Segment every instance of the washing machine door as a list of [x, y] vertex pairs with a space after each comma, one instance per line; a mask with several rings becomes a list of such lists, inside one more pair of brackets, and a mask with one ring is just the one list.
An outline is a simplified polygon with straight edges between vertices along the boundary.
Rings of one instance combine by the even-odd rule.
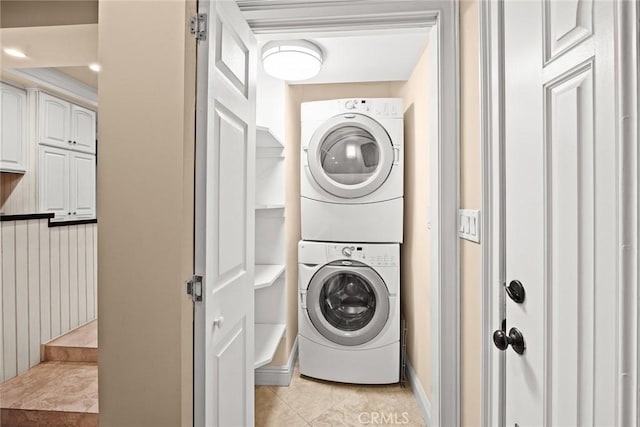
[[387, 180], [394, 163], [394, 150], [391, 139], [386, 131], [379, 123], [367, 116], [360, 114], [342, 114], [328, 120], [315, 131], [309, 144], [307, 155], [308, 159], [309, 171], [316, 183], [327, 192], [338, 197], [348, 199], [362, 197], [375, 191]]
[[383, 330], [389, 319], [390, 305], [388, 290], [382, 278], [371, 268], [363, 264], [353, 261], [339, 261], [326, 265], [317, 271], [309, 285], [307, 295], [307, 311], [310, 319], [317, 331], [329, 340], [340, 345], [351, 346], [364, 344], [372, 340]]

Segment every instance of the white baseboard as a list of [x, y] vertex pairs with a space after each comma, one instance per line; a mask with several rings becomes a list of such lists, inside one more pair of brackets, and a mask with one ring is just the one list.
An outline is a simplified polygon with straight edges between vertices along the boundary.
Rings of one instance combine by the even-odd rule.
[[261, 367], [255, 370], [255, 385], [264, 386], [289, 386], [293, 373], [298, 353], [298, 339], [296, 338], [289, 359], [286, 365], [276, 366], [267, 366]]
[[418, 377], [408, 357], [406, 360], [406, 368], [407, 378], [417, 402], [419, 408], [426, 426], [430, 425], [431, 421], [430, 402]]

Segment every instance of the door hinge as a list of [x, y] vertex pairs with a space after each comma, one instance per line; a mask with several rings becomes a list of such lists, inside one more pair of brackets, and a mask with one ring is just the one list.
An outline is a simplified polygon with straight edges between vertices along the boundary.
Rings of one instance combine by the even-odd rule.
[[192, 300], [195, 302], [202, 302], [203, 288], [202, 276], [194, 275], [191, 279], [187, 281], [187, 293], [192, 296]]
[[207, 14], [203, 13], [199, 13], [190, 19], [190, 32], [195, 35], [196, 40], [200, 41], [202, 40], [206, 40], [207, 28]]

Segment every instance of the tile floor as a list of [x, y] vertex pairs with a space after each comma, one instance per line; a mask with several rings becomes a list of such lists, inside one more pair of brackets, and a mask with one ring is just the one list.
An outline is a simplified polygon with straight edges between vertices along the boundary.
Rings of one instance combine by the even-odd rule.
[[356, 385], [335, 383], [301, 377], [297, 364], [289, 387], [256, 386], [255, 407], [256, 427], [337, 426], [390, 425], [425, 426], [414, 396], [410, 388], [403, 388], [399, 385]]

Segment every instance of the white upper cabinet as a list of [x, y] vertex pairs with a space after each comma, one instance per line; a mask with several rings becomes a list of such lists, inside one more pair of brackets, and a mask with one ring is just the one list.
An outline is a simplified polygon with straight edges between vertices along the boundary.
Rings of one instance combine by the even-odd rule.
[[71, 105], [70, 103], [44, 93], [40, 93], [39, 112], [39, 120], [40, 124], [39, 131], [39, 142], [45, 144], [62, 148], [71, 148], [72, 142], [70, 132], [70, 125]]
[[39, 149], [39, 195], [40, 211], [54, 213], [57, 218], [67, 217], [71, 212], [69, 196], [70, 164], [70, 151], [42, 145]]
[[96, 113], [83, 107], [72, 105], [71, 110], [71, 138], [74, 150], [82, 151], [90, 153], [95, 153], [96, 149]]
[[71, 153], [70, 160], [70, 169], [71, 173], [70, 182], [70, 204], [72, 217], [79, 219], [95, 217], [96, 183], [96, 160], [94, 155], [81, 153]]
[[96, 153], [96, 113], [40, 91], [39, 96], [39, 130], [38, 143], [46, 145], [90, 153]]
[[26, 92], [22, 90], [6, 84], [1, 83], [0, 86], [0, 114], [1, 118], [0, 131], [0, 171], [5, 172], [22, 173], [26, 172], [26, 152], [27, 142], [26, 138], [27, 120], [26, 104], [27, 104]]
[[73, 220], [95, 218], [96, 192], [96, 160], [95, 155], [83, 153], [42, 145], [38, 148], [40, 153], [39, 166], [39, 195], [40, 211], [54, 213], [57, 219]]

